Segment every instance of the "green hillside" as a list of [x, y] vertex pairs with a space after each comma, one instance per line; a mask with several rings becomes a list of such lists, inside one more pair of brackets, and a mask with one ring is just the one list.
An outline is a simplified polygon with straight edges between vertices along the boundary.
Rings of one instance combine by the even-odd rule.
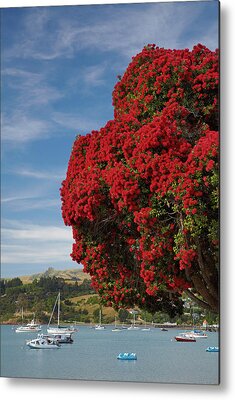
[[[90, 276], [77, 269], [58, 271], [52, 268], [48, 268], [45, 272], [28, 276], [18, 277], [10, 279], [0, 279], [0, 324], [16, 324], [21, 323], [22, 309], [24, 318], [23, 323], [27, 323], [35, 316], [36, 320], [44, 324], [48, 323], [59, 290], [61, 294], [61, 323], [80, 323], [93, 324], [99, 322], [99, 313], [101, 305], [99, 296], [95, 292], [91, 285], [91, 281]], [[117, 323], [131, 323], [133, 316], [128, 310], [121, 309], [117, 312], [113, 308], [102, 306], [102, 323], [106, 324], [113, 323], [117, 316]], [[215, 316], [211, 314], [205, 314], [199, 309], [193, 308], [193, 312], [186, 302], [185, 313], [170, 322], [187, 323], [192, 322], [192, 313], [197, 312], [198, 320], [196, 321], [201, 323], [206, 318], [208, 322], [213, 323], [217, 321]], [[164, 313], [159, 312], [152, 314], [137, 308], [133, 305], [138, 314], [136, 318], [137, 323], [151, 322], [158, 323], [163, 323], [170, 320], [169, 315]]]

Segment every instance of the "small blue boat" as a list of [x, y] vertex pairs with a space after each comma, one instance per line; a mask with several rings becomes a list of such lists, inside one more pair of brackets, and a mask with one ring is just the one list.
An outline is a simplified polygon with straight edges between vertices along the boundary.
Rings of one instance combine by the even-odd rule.
[[208, 352], [219, 352], [219, 347], [209, 347], [205, 350]]
[[122, 360], [137, 360], [137, 358], [136, 353], [119, 353], [119, 356], [118, 354], [117, 359]]

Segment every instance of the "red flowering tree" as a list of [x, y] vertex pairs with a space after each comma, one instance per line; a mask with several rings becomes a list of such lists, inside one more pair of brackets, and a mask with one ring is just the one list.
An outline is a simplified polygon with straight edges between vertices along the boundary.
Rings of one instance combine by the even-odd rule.
[[85, 136], [78, 136], [74, 143], [66, 177], [61, 188], [63, 218], [66, 225], [72, 226], [74, 239], [72, 259], [84, 265], [84, 271], [91, 275], [93, 285], [104, 303], [118, 308], [138, 305], [151, 311], [162, 310], [167, 311], [172, 315], [181, 310], [180, 297], [184, 291], [204, 308], [217, 311], [219, 306], [218, 279], [218, 113], [217, 105], [218, 93], [218, 51], [213, 52], [199, 44], [191, 50], [168, 50], [148, 44], [142, 52], [133, 58], [122, 78], [116, 85], [113, 92], [114, 118], [98, 131], [93, 131]]

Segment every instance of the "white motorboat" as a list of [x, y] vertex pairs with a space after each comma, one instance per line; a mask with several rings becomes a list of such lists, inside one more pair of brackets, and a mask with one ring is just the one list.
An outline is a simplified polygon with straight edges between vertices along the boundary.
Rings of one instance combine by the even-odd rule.
[[[54, 305], [50, 318], [47, 328], [47, 333], [50, 334], [67, 334], [67, 333], [71, 334], [77, 331], [77, 329], [72, 326], [60, 326], [60, 292], [59, 292]], [[50, 326], [51, 321], [56, 307], [57, 304], [57, 325], [56, 327], [52, 326]]]
[[38, 335], [38, 337], [37, 338], [32, 340], [26, 341], [26, 345], [33, 349], [56, 349], [60, 348], [60, 344], [55, 339], [49, 338], [44, 337], [44, 335]]
[[[16, 333], [29, 332], [40, 332], [41, 330], [41, 326], [39, 324], [35, 323], [35, 319], [33, 318], [29, 324], [23, 325], [23, 307], [22, 309], [22, 325], [17, 327], [15, 330]], [[35, 318], [35, 313], [34, 316]]]
[[72, 334], [47, 334], [49, 335], [43, 334], [42, 337], [50, 341], [55, 341], [59, 343], [66, 344], [70, 343], [69, 344], [73, 343]]
[[206, 333], [200, 330], [191, 330], [193, 331], [188, 331], [184, 332], [184, 335], [187, 336], [193, 337], [197, 339], [198, 337], [198, 339], [202, 338], [206, 339], [208, 337]]

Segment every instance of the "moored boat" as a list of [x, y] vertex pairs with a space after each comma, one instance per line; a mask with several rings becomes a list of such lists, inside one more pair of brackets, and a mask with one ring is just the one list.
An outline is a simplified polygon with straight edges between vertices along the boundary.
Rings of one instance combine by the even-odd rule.
[[191, 336], [197, 338], [195, 339], [199, 338], [203, 338], [206, 339], [208, 337], [206, 333], [200, 330], [193, 330], [191, 331], [187, 331], [183, 333], [186, 335], [187, 337], [187, 335], [191, 337]]
[[196, 342], [196, 341], [195, 337], [188, 335], [182, 334], [178, 334], [180, 335], [175, 336], [175, 340], [179, 342]]
[[73, 343], [72, 334], [56, 334], [44, 335], [43, 333], [43, 338], [48, 339], [46, 340], [52, 341], [54, 340], [62, 344]]
[[30, 340], [26, 341], [26, 345], [33, 349], [56, 349], [60, 348], [60, 344], [54, 339], [52, 339], [46, 338], [39, 334], [37, 338], [35, 339]]
[[213, 346], [215, 347], [211, 346], [209, 347], [207, 347], [206, 351], [209, 352], [219, 352], [219, 347], [217, 347]]
[[137, 360], [137, 356], [136, 353], [119, 353], [119, 356], [118, 354], [117, 359], [122, 360]]
[[122, 331], [122, 329], [121, 328], [117, 326], [116, 321], [116, 316], [115, 318], [115, 327], [111, 330], [114, 332]]
[[[67, 334], [65, 333], [71, 334], [77, 331], [77, 329], [72, 326], [61, 326], [60, 323], [60, 292], [59, 292], [54, 305], [50, 318], [47, 328], [47, 333], [50, 334]], [[56, 327], [52, 326], [50, 326], [51, 321], [56, 307], [57, 304], [57, 325]]]
[[132, 325], [128, 327], [127, 330], [139, 330], [140, 328], [134, 325]]
[[131, 330], [139, 330], [140, 329], [137, 325], [136, 327], [135, 320], [135, 314], [136, 314], [133, 310], [132, 314], [133, 312], [133, 324], [126, 329]]
[[[23, 308], [22, 310], [22, 325], [17, 327], [15, 330], [16, 333], [29, 332], [40, 332], [41, 330], [41, 326], [39, 324], [35, 323], [35, 319], [33, 318], [29, 324], [23, 325]], [[35, 315], [34, 316], [35, 318]]]
[[98, 323], [95, 327], [95, 330], [102, 330], [106, 329], [104, 325], [103, 326], [101, 322], [102, 318], [102, 312], [100, 308], [99, 315], [99, 325]]

